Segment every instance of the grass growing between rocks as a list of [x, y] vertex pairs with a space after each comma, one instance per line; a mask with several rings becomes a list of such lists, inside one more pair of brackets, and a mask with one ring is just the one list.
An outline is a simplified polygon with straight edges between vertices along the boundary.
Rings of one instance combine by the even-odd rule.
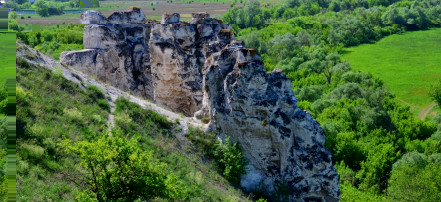
[[371, 73], [383, 80], [392, 93], [403, 103], [410, 106], [413, 113], [416, 115], [424, 108], [432, 102], [428, 94], [430, 86], [441, 78], [441, 28], [424, 31], [407, 32], [403, 34], [396, 34], [385, 38], [373, 44], [365, 44], [358, 46], [345, 49], [347, 53], [343, 55], [343, 58], [349, 61], [355, 70], [360, 70]]

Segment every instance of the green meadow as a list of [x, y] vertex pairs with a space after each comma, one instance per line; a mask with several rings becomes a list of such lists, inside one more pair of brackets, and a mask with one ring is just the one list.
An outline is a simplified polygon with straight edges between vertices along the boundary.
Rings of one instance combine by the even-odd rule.
[[350, 62], [354, 69], [369, 72], [382, 79], [393, 94], [402, 102], [410, 106], [413, 113], [417, 115], [426, 107], [432, 103], [428, 93], [431, 85], [441, 78], [441, 28], [424, 31], [407, 32], [403, 34], [396, 34], [385, 38], [373, 44], [366, 44], [354, 47], [344, 49], [343, 58]]
[[0, 83], [3, 83], [6, 78], [15, 77], [16, 73], [16, 34], [14, 33], [0, 33], [0, 48], [1, 52], [0, 57]]

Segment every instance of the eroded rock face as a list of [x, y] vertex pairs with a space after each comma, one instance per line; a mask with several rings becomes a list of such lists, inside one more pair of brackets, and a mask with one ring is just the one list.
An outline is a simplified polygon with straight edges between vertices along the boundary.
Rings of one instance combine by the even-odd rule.
[[150, 36], [151, 24], [103, 24], [101, 25], [93, 24], [85, 26], [83, 42], [85, 50], [63, 52], [60, 56], [60, 62], [75, 67], [80, 70], [94, 75], [99, 79], [116, 87], [121, 89], [149, 99], [153, 99], [153, 92], [148, 41]]
[[203, 108], [196, 114], [208, 114], [210, 118], [210, 129], [220, 135], [227, 135], [240, 143], [249, 162], [247, 175], [242, 176], [241, 186], [250, 191], [258, 189], [263, 189], [269, 194], [279, 191], [278, 187], [287, 187], [291, 192], [288, 196], [289, 201], [299, 201], [313, 199], [319, 199], [325, 201], [339, 200], [339, 179], [336, 171], [332, 164], [330, 152], [324, 147], [325, 135], [319, 124], [307, 113], [297, 107], [297, 101], [291, 89], [291, 82], [278, 68], [269, 74], [266, 73], [261, 59], [254, 50], [244, 48], [243, 44], [235, 42], [218, 51], [219, 43], [211, 43], [206, 49], [207, 58], [203, 72], [203, 90], [204, 95]]
[[154, 92], [154, 99], [159, 103], [173, 109], [183, 113], [188, 116], [193, 116], [194, 113], [199, 110], [202, 105], [202, 68], [204, 64], [205, 58], [202, 53], [203, 45], [211, 41], [219, 40], [221, 30], [228, 27], [227, 25], [215, 24], [196, 24], [180, 23], [178, 24], [163, 24], [155, 25], [151, 31], [151, 37], [149, 42], [151, 58], [151, 66], [153, 78]]
[[179, 23], [180, 19], [180, 14], [178, 13], [164, 13], [162, 16], [161, 24], [172, 24]]
[[81, 20], [82, 24], [108, 24], [109, 22], [107, 18], [103, 16], [101, 12], [92, 10], [90, 10], [83, 12], [81, 15]]
[[108, 17], [109, 23], [112, 24], [128, 24], [126, 23], [133, 24], [143, 24], [145, 20], [145, 16], [146, 17], [144, 13], [140, 8], [136, 7], [130, 7], [129, 10], [125, 11], [114, 12], [113, 14]]
[[[203, 45], [211, 41], [229, 39], [233, 36], [229, 25], [220, 24], [218, 20], [213, 19], [206, 13], [194, 13], [192, 24], [179, 21], [180, 14], [174, 13], [164, 13], [161, 24], [154, 21], [146, 20], [143, 12], [139, 8], [133, 7], [126, 11], [116, 12], [106, 19], [98, 12], [94, 11], [85, 12], [82, 19], [84, 24], [91, 23], [85, 26], [83, 44], [87, 51], [72, 51], [63, 53], [60, 58], [61, 62], [71, 66], [75, 66], [83, 71], [93, 74], [101, 80], [121, 89], [133, 92], [133, 93], [155, 101], [175, 111], [191, 116], [202, 107], [202, 76], [201, 71], [204, 64], [205, 58], [202, 52]], [[111, 24], [102, 24], [106, 22]]]
[[[319, 124], [307, 113], [297, 107], [297, 100], [292, 92], [290, 80], [277, 69], [267, 75], [262, 61], [254, 49], [246, 49], [242, 41], [235, 40], [230, 26], [210, 17], [207, 13], [195, 13], [190, 23], [180, 22], [178, 14], [164, 14], [161, 23], [146, 19], [140, 8], [132, 8], [128, 11], [114, 13], [106, 20], [102, 15], [92, 12], [84, 14], [84, 23], [91, 23], [85, 27], [84, 44], [85, 50], [65, 52], [60, 56], [60, 62], [96, 76], [97, 78], [114, 86], [152, 100], [175, 111], [199, 118], [210, 117], [209, 129], [223, 137], [230, 136], [232, 140], [240, 142], [249, 164], [247, 173], [241, 178], [241, 186], [249, 191], [263, 190], [270, 195], [279, 191], [281, 187], [288, 188], [289, 192], [282, 200], [297, 201], [307, 201], [312, 200], [335, 201], [339, 199], [339, 178], [332, 164], [330, 152], [324, 147], [325, 135]], [[107, 20], [111, 24], [101, 24]]]

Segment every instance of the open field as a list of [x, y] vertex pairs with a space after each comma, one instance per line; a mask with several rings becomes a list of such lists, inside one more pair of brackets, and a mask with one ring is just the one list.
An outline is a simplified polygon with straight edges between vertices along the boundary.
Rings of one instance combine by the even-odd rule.
[[6, 78], [15, 77], [16, 73], [16, 47], [15, 43], [16, 39], [16, 34], [14, 33], [0, 33], [0, 50], [2, 50], [2, 54], [0, 54], [0, 83], [3, 83]]
[[[96, 10], [100, 10], [105, 16], [109, 16], [114, 12], [128, 9], [131, 6], [141, 7], [145, 13], [148, 19], [160, 20], [163, 12], [176, 12], [181, 14], [181, 21], [189, 21], [191, 18], [191, 13], [205, 11], [209, 13], [212, 17], [221, 18], [221, 15], [230, 9], [231, 4], [235, 0], [193, 0], [190, 4], [188, 0], [182, 0], [168, 1], [162, 0], [160, 1], [100, 1], [100, 8], [93, 8]], [[25, 18], [17, 21], [22, 24], [28, 23], [29, 24], [62, 24], [63, 22], [67, 23], [80, 23], [80, 13], [69, 13], [58, 16], [42, 17], [35, 14], [27, 14], [19, 15], [19, 17], [23, 16]], [[272, 0], [260, 0], [262, 6], [267, 4], [276, 5], [284, 1]], [[245, 1], [236, 0], [235, 6], [241, 7]]]
[[[149, 19], [160, 20], [163, 13], [166, 12], [172, 12], [181, 13], [181, 21], [189, 21], [191, 18], [191, 13], [205, 11], [209, 13], [213, 17], [220, 18], [222, 14], [230, 9], [230, 3], [206, 3], [194, 2], [190, 4], [181, 2], [166, 3], [165, 1], [154, 1], [156, 2], [148, 1], [104, 1], [100, 3], [100, 8], [95, 8], [95, 10], [100, 10], [106, 17], [110, 16], [113, 12], [118, 11], [127, 10], [131, 6], [136, 6], [141, 8]], [[62, 24], [63, 22], [68, 23], [80, 23], [80, 13], [70, 13], [65, 15], [47, 17], [43, 18], [35, 14], [30, 14], [18, 15], [20, 16], [24, 16], [25, 19], [20, 19], [17, 21], [21, 24], [29, 23], [27, 24]], [[31, 15], [31, 19], [27, 17]]]
[[398, 34], [387, 37], [374, 44], [367, 44], [345, 49], [345, 53], [342, 57], [349, 61], [355, 70], [361, 70], [369, 72], [383, 80], [392, 93], [394, 93], [400, 101], [410, 106], [413, 113], [417, 115], [425, 108], [433, 102], [427, 94], [431, 85], [441, 78], [441, 28], [424, 31], [408, 32], [404, 34]]

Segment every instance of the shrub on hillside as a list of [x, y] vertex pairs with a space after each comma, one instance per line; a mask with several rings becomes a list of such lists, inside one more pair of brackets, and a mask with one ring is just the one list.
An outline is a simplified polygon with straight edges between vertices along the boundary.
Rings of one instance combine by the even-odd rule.
[[223, 174], [226, 179], [235, 184], [239, 184], [241, 175], [245, 174], [245, 167], [244, 156], [241, 152], [238, 142], [231, 143], [228, 136], [224, 142], [218, 141], [216, 143], [217, 150], [214, 151], [214, 155], [217, 160], [218, 165], [221, 170], [223, 170]]
[[86, 188], [89, 192], [88, 197], [95, 197], [99, 201], [124, 201], [147, 200], [159, 197], [166, 199], [172, 199], [180, 197], [179, 181], [172, 175], [166, 172], [165, 165], [153, 157], [153, 152], [145, 151], [141, 150], [138, 144], [138, 138], [132, 138], [129, 140], [120, 136], [116, 131], [112, 131], [112, 137], [105, 133], [102, 134], [100, 139], [91, 142], [85, 141], [80, 141], [73, 143], [67, 140], [60, 145], [67, 154], [71, 154], [77, 157], [80, 161], [79, 165], [86, 171], [73, 181], [83, 189]]
[[190, 128], [188, 133], [186, 133], [186, 137], [190, 139], [192, 143], [196, 145], [207, 157], [215, 161], [215, 163], [225, 178], [229, 181], [234, 184], [238, 184], [240, 181], [240, 176], [245, 173], [245, 166], [246, 164], [244, 156], [241, 151], [239, 144], [237, 142], [233, 143], [231, 142], [228, 136], [224, 142], [219, 141], [214, 133], [205, 133], [201, 130]]

